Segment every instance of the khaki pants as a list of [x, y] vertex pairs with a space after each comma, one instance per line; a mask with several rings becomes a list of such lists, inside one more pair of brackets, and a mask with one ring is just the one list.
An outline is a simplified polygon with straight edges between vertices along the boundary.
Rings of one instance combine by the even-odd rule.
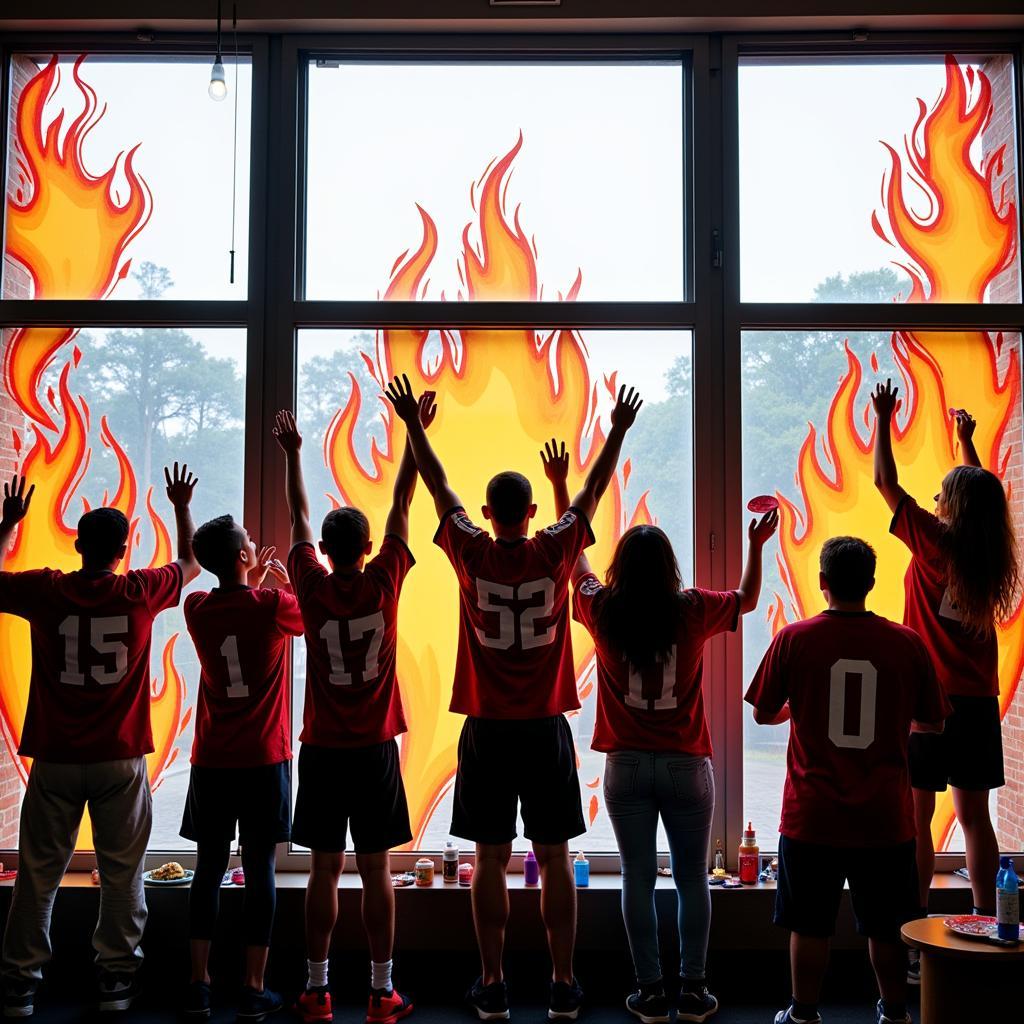
[[55, 895], [73, 853], [84, 809], [88, 806], [92, 824], [96, 857], [101, 880], [99, 915], [92, 942], [100, 969], [126, 974], [138, 968], [143, 955], [139, 945], [147, 916], [142, 875], [152, 822], [152, 799], [144, 757], [87, 764], [68, 764], [34, 761], [21, 811], [18, 873], [3, 941], [3, 976], [29, 982], [40, 980], [43, 966], [51, 959], [50, 922]]

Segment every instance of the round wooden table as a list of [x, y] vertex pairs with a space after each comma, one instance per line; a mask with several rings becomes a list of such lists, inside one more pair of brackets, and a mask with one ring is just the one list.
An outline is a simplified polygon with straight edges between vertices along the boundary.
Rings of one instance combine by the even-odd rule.
[[998, 1021], [1011, 1019], [1019, 1010], [1024, 981], [1024, 943], [1016, 946], [1001, 946], [978, 940], [964, 939], [945, 928], [942, 915], [911, 921], [902, 927], [902, 936], [904, 943], [921, 951], [921, 985], [920, 992], [921, 1024], [962, 1024], [966, 1021]]

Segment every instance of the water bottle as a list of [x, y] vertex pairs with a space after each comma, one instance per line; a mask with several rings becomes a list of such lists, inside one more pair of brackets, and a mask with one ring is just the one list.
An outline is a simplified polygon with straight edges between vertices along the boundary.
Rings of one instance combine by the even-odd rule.
[[1019, 904], [1019, 882], [1015, 872], [1012, 858], [1004, 856], [1000, 860], [1000, 867], [996, 881], [996, 905], [997, 937], [1002, 940], [1019, 941], [1019, 925], [1020, 921]]
[[460, 854], [458, 849], [450, 839], [446, 844], [443, 853], [442, 867], [443, 869], [443, 882], [446, 884], [456, 884], [458, 880]]

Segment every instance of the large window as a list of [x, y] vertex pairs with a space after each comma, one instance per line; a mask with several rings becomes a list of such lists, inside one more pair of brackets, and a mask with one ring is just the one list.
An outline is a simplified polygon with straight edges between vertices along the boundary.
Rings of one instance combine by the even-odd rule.
[[[897, 451], [909, 490], [925, 502], [956, 457], [947, 408], [975, 411], [986, 464], [1002, 475], [1024, 530], [1024, 430], [1021, 423], [1020, 169], [1016, 131], [1021, 38], [811, 38], [590, 36], [417, 39], [249, 36], [226, 53], [228, 101], [215, 104], [206, 93], [214, 38], [98, 45], [85, 55], [63, 38], [48, 49], [13, 39], [2, 53], [7, 83], [4, 255], [0, 310], [0, 472], [29, 471], [39, 491], [9, 566], [75, 565], [70, 532], [84, 503], [108, 501], [131, 511], [133, 566], [168, 557], [171, 519], [160, 484], [164, 461], [186, 460], [199, 474], [195, 519], [231, 511], [263, 542], [288, 550], [282, 459], [269, 434], [275, 410], [294, 406], [306, 439], [304, 460], [316, 523], [336, 501], [364, 507], [379, 540], [403, 434], [380, 395], [384, 379], [398, 371], [439, 392], [441, 412], [432, 432], [455, 488], [473, 511], [494, 471], [516, 467], [533, 479], [542, 520], [554, 515], [537, 450], [554, 435], [571, 447], [574, 484], [582, 478], [619, 382], [640, 387], [646, 402], [596, 524], [595, 568], [603, 571], [618, 536], [633, 520], [655, 520], [671, 534], [685, 582], [721, 590], [737, 586], [745, 552], [746, 499], [767, 492], [783, 501], [781, 535], [766, 552], [763, 601], [734, 637], [708, 644], [705, 677], [718, 795], [714, 832], [731, 855], [748, 818], [768, 851], [776, 840], [788, 728], [754, 727], [740, 698], [755, 664], [778, 626], [817, 610], [816, 557], [826, 535], [863, 534], [882, 557], [873, 609], [900, 619], [906, 552], [887, 535], [888, 514], [870, 482], [868, 388], [893, 375], [907, 393]], [[454, 575], [432, 541], [436, 517], [425, 493], [413, 501], [411, 543], [417, 559], [401, 600], [399, 674], [411, 730], [400, 742], [417, 849], [439, 849], [447, 837], [459, 719], [448, 712], [457, 625]], [[153, 652], [156, 809], [153, 849], [183, 850], [178, 836], [199, 671], [178, 611], [158, 619]], [[0, 848], [14, 847], [25, 768], [15, 754], [28, 682], [24, 623], [0, 617]], [[1008, 784], [992, 800], [1001, 846], [1023, 849], [1024, 643], [1015, 620], [1000, 629], [1000, 684]], [[573, 627], [581, 711], [571, 716], [589, 831], [580, 841], [600, 866], [616, 866], [602, 794], [603, 756], [590, 751], [596, 695], [590, 639]], [[301, 727], [305, 650], [293, 644], [293, 724]], [[946, 852], [963, 849], [944, 801], [933, 827]]]

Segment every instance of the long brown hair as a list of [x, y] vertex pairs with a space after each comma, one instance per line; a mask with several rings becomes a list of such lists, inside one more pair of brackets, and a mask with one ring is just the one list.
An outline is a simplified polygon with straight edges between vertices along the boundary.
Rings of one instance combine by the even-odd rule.
[[675, 639], [681, 608], [681, 576], [671, 543], [664, 531], [654, 526], [643, 525], [629, 528], [619, 541], [606, 576], [606, 587], [600, 594], [594, 610], [598, 632], [618, 650], [622, 651], [633, 666], [642, 669], [668, 657]]
[[949, 599], [959, 612], [965, 628], [978, 635], [992, 632], [995, 622], [1005, 621], [1012, 615], [1017, 597], [1019, 574], [1015, 537], [1009, 507], [1003, 485], [997, 476], [981, 467], [959, 466], [949, 472], [943, 482], [938, 506], [945, 525], [942, 547], [947, 558]]

